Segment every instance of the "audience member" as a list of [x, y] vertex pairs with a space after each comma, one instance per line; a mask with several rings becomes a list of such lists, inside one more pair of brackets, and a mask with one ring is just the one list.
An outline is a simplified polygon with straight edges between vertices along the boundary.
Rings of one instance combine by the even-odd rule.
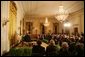
[[57, 51], [54, 40], [50, 40], [49, 46], [46, 47], [46, 56], [56, 56], [57, 55]]
[[69, 56], [69, 46], [67, 42], [62, 42], [62, 44], [59, 54], [59, 56]]
[[44, 56], [45, 54], [45, 48], [41, 46], [42, 43], [39, 39], [37, 42], [37, 45], [34, 45], [32, 49], [32, 56]]

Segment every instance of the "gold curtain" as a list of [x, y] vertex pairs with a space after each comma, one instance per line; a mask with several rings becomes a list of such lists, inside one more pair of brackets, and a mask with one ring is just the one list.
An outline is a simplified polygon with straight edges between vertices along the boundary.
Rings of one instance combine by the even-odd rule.
[[16, 19], [17, 11], [16, 6], [14, 2], [10, 1], [10, 4], [9, 9], [10, 7], [9, 12], [9, 33], [10, 45], [12, 45], [16, 42], [15, 41], [14, 35], [16, 31]]

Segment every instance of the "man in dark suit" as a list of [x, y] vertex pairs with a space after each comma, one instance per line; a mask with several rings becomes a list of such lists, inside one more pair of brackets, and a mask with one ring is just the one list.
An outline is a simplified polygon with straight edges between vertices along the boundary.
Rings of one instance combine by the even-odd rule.
[[42, 43], [39, 39], [37, 42], [37, 45], [34, 45], [32, 49], [32, 56], [44, 56], [45, 52], [45, 48], [41, 46]]
[[28, 42], [32, 41], [31, 40], [30, 35], [29, 36], [27, 32], [26, 34], [23, 38], [23, 41]]

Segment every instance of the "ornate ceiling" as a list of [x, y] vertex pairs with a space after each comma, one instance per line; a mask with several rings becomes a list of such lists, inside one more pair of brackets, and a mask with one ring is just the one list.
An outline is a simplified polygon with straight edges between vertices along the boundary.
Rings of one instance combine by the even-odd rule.
[[62, 2], [62, 6], [63, 5], [65, 10], [66, 10], [70, 13], [77, 11], [83, 8], [84, 8], [84, 1], [17, 1], [17, 2], [23, 9], [25, 14], [27, 15], [40, 16], [51, 16], [56, 14], [58, 10], [58, 6], [61, 5]]

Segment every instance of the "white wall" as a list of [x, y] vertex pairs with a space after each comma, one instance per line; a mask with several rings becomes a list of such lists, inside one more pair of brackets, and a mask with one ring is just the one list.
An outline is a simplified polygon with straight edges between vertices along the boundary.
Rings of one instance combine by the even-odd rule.
[[[8, 19], [9, 19], [9, 1], [1, 1], [1, 56], [5, 50], [5, 52], [9, 51], [10, 47], [10, 45], [8, 36], [9, 28], [9, 24], [10, 20], [4, 27], [2, 26], [3, 20]], [[20, 4], [16, 2], [15, 1], [17, 8], [17, 24], [16, 29], [17, 33], [21, 33], [20, 32], [18, 28], [20, 27], [20, 20], [24, 19], [23, 18], [23, 14], [24, 16], [23, 11], [23, 10]]]
[[9, 9], [8, 10], [9, 6], [7, 5], [9, 5], [8, 1], [1, 1], [1, 55], [2, 55], [4, 51], [9, 51], [10, 48], [9, 45], [8, 32], [8, 22], [7, 25], [3, 26], [5, 27], [2, 26], [3, 20], [5, 20], [9, 18], [8, 16], [9, 14], [8, 15]]
[[[69, 20], [72, 25], [71, 29], [70, 27], [70, 32], [72, 33], [74, 29], [72, 28], [77, 27], [78, 27], [78, 31], [79, 33], [84, 32], [84, 9], [82, 9], [80, 10], [70, 14], [69, 19]], [[78, 25], [75, 25], [76, 24]]]

